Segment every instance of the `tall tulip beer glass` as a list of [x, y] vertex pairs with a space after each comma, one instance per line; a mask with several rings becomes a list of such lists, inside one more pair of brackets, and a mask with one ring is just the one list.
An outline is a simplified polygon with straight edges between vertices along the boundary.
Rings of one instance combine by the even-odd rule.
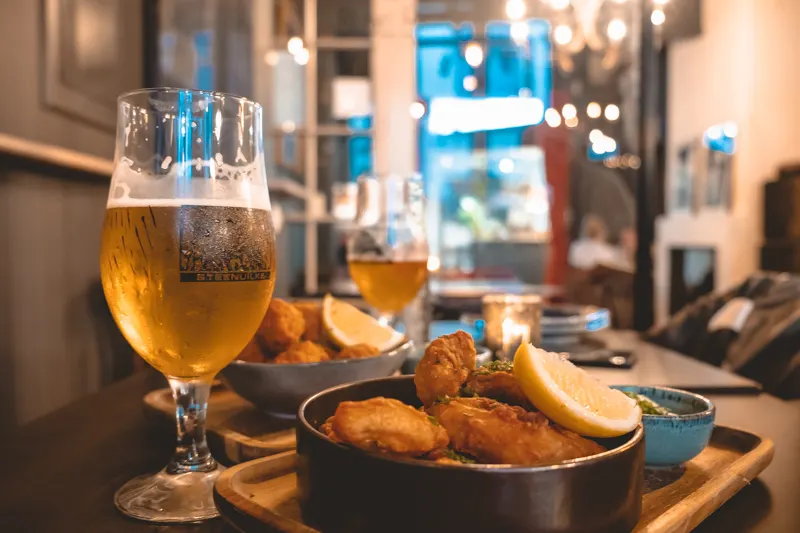
[[108, 304], [121, 331], [140, 356], [167, 377], [175, 399], [178, 442], [174, 456], [163, 471], [131, 480], [116, 493], [115, 502], [120, 511], [139, 519], [161, 522], [189, 522], [217, 516], [211, 492], [220, 469], [207, 448], [204, 425], [212, 378], [242, 350], [255, 333], [269, 305], [275, 281], [274, 236], [264, 164], [260, 106], [245, 99], [217, 93], [174, 89], [148, 89], [125, 94], [119, 98], [115, 162], [103, 229], [100, 264], [102, 283]]
[[356, 228], [348, 243], [348, 264], [350, 274], [365, 301], [379, 313], [382, 323], [391, 323], [399, 312], [414, 299], [427, 278], [428, 245], [424, 231], [422, 185], [419, 178], [391, 175], [377, 178], [361, 177], [358, 182]]

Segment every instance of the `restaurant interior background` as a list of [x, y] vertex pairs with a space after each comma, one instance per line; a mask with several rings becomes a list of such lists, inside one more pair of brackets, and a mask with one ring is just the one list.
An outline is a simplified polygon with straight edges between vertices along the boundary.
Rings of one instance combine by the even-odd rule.
[[[135, 357], [108, 314], [99, 279], [98, 254], [113, 151], [116, 95], [131, 88], [165, 85], [223, 91], [247, 96], [264, 104], [270, 189], [280, 234], [277, 296], [357, 295], [348, 275], [343, 246], [355, 212], [355, 180], [366, 173], [421, 173], [426, 194], [432, 296], [442, 298], [471, 282], [503, 287], [524, 283], [567, 300], [611, 307], [616, 326], [647, 330], [705, 292], [727, 290], [760, 269], [798, 272], [800, 251], [766, 220], [773, 209], [791, 218], [790, 196], [765, 186], [783, 172], [789, 179], [800, 157], [800, 108], [795, 92], [800, 72], [791, 66], [800, 38], [793, 21], [800, 20], [800, 3], [790, 0], [186, 0], [0, 0], [0, 355], [0, 428], [14, 428], [133, 372]], [[600, 281], [584, 273], [596, 263], [573, 251], [578, 242], [614, 251], [614, 264]]]

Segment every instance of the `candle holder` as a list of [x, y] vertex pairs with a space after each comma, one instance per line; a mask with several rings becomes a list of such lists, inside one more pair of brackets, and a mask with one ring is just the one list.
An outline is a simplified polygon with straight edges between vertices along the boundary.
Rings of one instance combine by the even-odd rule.
[[519, 346], [525, 343], [531, 343], [537, 346], [541, 341], [541, 329], [542, 301], [540, 296], [529, 294], [520, 295], [516, 294], [487, 294], [482, 299], [482, 308], [485, 325], [485, 338], [487, 346], [493, 351], [499, 360], [512, 360]]

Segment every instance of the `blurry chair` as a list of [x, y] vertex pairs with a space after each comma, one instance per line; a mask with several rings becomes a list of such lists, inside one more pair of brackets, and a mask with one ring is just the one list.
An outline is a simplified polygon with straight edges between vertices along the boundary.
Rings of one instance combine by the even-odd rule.
[[[757, 273], [725, 293], [707, 295], [684, 307], [664, 323], [653, 328], [645, 334], [646, 340], [732, 371], [761, 383], [765, 391], [786, 398], [800, 398], [800, 278], [786, 274]], [[720, 325], [715, 318], [734, 305], [746, 309], [732, 322]]]

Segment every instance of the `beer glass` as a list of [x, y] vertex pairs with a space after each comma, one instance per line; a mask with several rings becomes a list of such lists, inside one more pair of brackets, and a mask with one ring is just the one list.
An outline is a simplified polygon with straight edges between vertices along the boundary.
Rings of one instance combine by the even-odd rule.
[[204, 425], [212, 378], [244, 348], [259, 327], [270, 301], [275, 281], [275, 248], [263, 153], [261, 106], [245, 99], [220, 93], [175, 89], [146, 89], [125, 94], [119, 97], [115, 160], [102, 235], [100, 266], [104, 292], [115, 321], [131, 346], [150, 364], [166, 376], [176, 402], [177, 450], [168, 465], [158, 473], [139, 477], [125, 484], [115, 495], [115, 503], [123, 513], [144, 520], [160, 522], [198, 521], [218, 516], [212, 497], [212, 487], [221, 470], [207, 448]]
[[358, 180], [356, 227], [348, 243], [348, 264], [350, 274], [365, 301], [376, 310], [382, 323], [391, 324], [398, 313], [412, 301], [426, 280], [427, 274], [428, 246], [424, 230], [423, 215], [424, 203], [421, 180], [417, 177], [402, 177], [395, 174], [382, 177], [363, 177]]

